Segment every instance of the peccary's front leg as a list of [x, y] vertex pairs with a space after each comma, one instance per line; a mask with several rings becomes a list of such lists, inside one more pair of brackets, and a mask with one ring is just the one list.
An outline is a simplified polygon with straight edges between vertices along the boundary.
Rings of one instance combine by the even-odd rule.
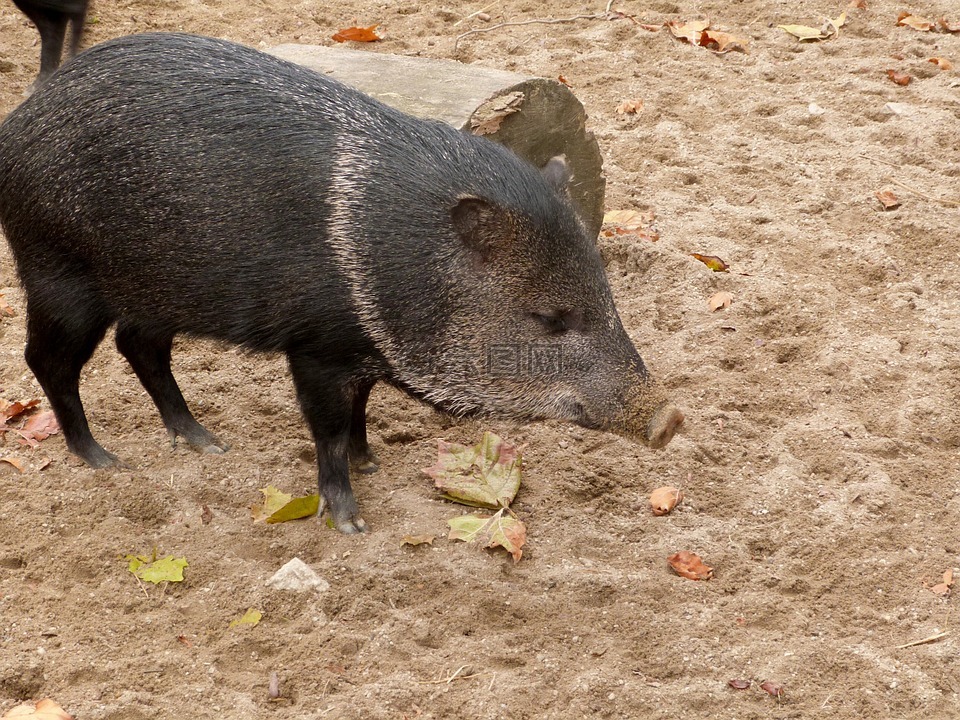
[[352, 377], [308, 357], [289, 354], [288, 360], [302, 411], [310, 427], [315, 440], [318, 469], [318, 486], [320, 498], [320, 514], [328, 508], [335, 525], [342, 533], [366, 532], [367, 527], [361, 516], [350, 485], [348, 453], [355, 387]]

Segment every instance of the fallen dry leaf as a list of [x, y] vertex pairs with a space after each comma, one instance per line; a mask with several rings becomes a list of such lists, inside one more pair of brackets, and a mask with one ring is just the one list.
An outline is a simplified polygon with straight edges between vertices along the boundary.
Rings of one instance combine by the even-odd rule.
[[951, 33], [960, 33], [960, 21], [956, 22], [951, 22], [944, 18], [939, 19], [939, 23], [943, 31]]
[[831, 37], [833, 33], [829, 32], [825, 33], [822, 28], [814, 28], [809, 26], [799, 25], [779, 25], [778, 27], [802, 42], [823, 40]]
[[652, 32], [658, 32], [665, 25], [659, 24], [650, 24], [638, 23], [637, 26], [644, 30]]
[[694, 580], [709, 580], [713, 574], [713, 569], [702, 562], [701, 556], [689, 551], [681, 551], [669, 557], [667, 560], [673, 570], [682, 577]]
[[732, 34], [708, 29], [701, 33], [699, 44], [703, 47], [718, 53], [725, 53], [736, 50], [746, 53], [748, 52], [749, 40], [735, 36]]
[[665, 486], [655, 489], [650, 496], [649, 501], [653, 514], [657, 516], [662, 516], [668, 514], [683, 498], [683, 493], [681, 489], [669, 486]]
[[850, 0], [852, 1], [848, 4], [848, 8], [853, 9], [867, 9], [867, 5], [866, 0]]
[[634, 99], [636, 100], [625, 101], [619, 104], [616, 108], [617, 114], [635, 114], [641, 111], [644, 105], [643, 101], [639, 99]]
[[775, 697], [780, 698], [783, 693], [783, 686], [777, 683], [771, 681], [767, 681], [762, 683], [760, 687], [765, 691]]
[[893, 69], [888, 69], [887, 72], [889, 78], [898, 85], [905, 86], [911, 82], [912, 78], [911, 76], [897, 71]]
[[904, 10], [898, 15], [897, 26], [905, 26], [920, 31], [931, 31], [934, 27], [934, 22], [920, 16], [914, 15]]
[[559, 75], [558, 78], [558, 82], [568, 87], [573, 87], [569, 81], [563, 75]]
[[954, 582], [953, 575], [953, 569], [949, 568], [943, 573], [942, 582], [931, 587], [931, 591], [938, 595], [943, 596], [948, 595]]
[[366, 28], [356, 27], [351, 27], [340, 30], [331, 37], [337, 42], [355, 41], [358, 42], [371, 42], [380, 40], [383, 38], [375, 31], [379, 24], [375, 24]]
[[885, 210], [893, 209], [900, 206], [900, 201], [891, 190], [883, 190], [875, 193], [875, 195], [882, 205]]
[[708, 28], [711, 23], [707, 20], [697, 20], [689, 22], [685, 22], [678, 20], [673, 20], [666, 24], [673, 36], [682, 41], [685, 41], [695, 45], [699, 45], [702, 32]]
[[26, 703], [13, 707], [4, 714], [0, 720], [16, 719], [21, 720], [73, 720], [73, 717], [66, 712], [63, 708], [53, 701], [48, 699], [43, 699], [35, 704], [30, 703]]
[[28, 445], [33, 448], [38, 447], [39, 443], [47, 438], [51, 435], [59, 433], [60, 429], [53, 411], [46, 411], [35, 415], [28, 419], [22, 428], [12, 428], [13, 432], [21, 436], [17, 441], [23, 445]]
[[41, 400], [37, 399], [30, 400], [25, 403], [17, 402], [10, 403], [0, 398], [0, 424], [7, 422], [39, 404]]
[[17, 457], [6, 457], [4, 458], [0, 458], [0, 463], [4, 463], [8, 464], [14, 468], [20, 473], [23, 473], [25, 468], [23, 460]]
[[405, 545], [416, 546], [423, 544], [432, 544], [435, 538], [435, 535], [422, 534], [424, 535], [406, 535], [401, 540], [401, 546]]
[[710, 309], [714, 312], [721, 309], [724, 309], [730, 306], [733, 300], [732, 294], [726, 291], [720, 291], [713, 295], [708, 302]]
[[931, 57], [927, 61], [936, 65], [942, 70], [950, 70], [954, 67], [953, 63], [949, 60], [945, 58], [941, 57]]
[[15, 317], [15, 312], [12, 307], [8, 304], [4, 298], [3, 294], [0, 294], [0, 317]]
[[732, 679], [728, 681], [728, 685], [732, 688], [740, 690], [747, 689], [751, 686], [751, 681], [743, 679]]
[[603, 234], [607, 237], [618, 235], [630, 234], [637, 235], [640, 239], [644, 239], [654, 242], [658, 241], [660, 236], [654, 224], [656, 214], [651, 210], [644, 211], [630, 210], [615, 210], [606, 213], [603, 217]]
[[729, 272], [729, 265], [719, 257], [715, 256], [692, 253], [691, 256], [703, 263], [709, 268], [715, 272]]

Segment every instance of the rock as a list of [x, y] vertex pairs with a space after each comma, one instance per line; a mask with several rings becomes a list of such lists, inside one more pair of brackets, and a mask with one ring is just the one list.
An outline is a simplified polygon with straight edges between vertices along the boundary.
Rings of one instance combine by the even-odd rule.
[[271, 577], [266, 581], [266, 585], [275, 589], [282, 590], [301, 591], [314, 590], [318, 592], [325, 592], [330, 588], [329, 583], [320, 576], [300, 559], [295, 557], [283, 566]]

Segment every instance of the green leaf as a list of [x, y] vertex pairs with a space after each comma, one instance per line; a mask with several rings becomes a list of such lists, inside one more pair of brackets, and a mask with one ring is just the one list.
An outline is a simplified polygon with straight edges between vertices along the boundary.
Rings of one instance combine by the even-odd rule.
[[230, 628], [241, 626], [256, 626], [262, 618], [262, 613], [254, 608], [250, 608], [240, 617], [233, 620], [228, 624]]
[[516, 447], [509, 444], [493, 433], [485, 432], [480, 443], [470, 447], [438, 441], [438, 464], [423, 471], [434, 479], [436, 487], [445, 492], [444, 497], [453, 501], [470, 506], [494, 509], [508, 507], [520, 487], [522, 459]]
[[271, 485], [260, 490], [264, 496], [264, 504], [251, 506], [251, 515], [254, 521], [263, 521], [270, 524], [308, 517], [317, 513], [319, 508], [319, 495], [315, 494], [295, 498]]
[[189, 566], [185, 558], [175, 558], [171, 555], [161, 559], [156, 559], [156, 553], [152, 557], [128, 555], [124, 558], [129, 561], [128, 570], [144, 581], [156, 584], [163, 582], [183, 582], [183, 569]]
[[489, 548], [500, 546], [513, 556], [514, 562], [518, 562], [523, 554], [521, 548], [526, 540], [526, 530], [524, 524], [514, 516], [505, 514], [508, 508], [502, 508], [494, 516], [485, 516], [470, 514], [451, 519], [447, 522], [451, 529], [447, 539], [459, 540]]

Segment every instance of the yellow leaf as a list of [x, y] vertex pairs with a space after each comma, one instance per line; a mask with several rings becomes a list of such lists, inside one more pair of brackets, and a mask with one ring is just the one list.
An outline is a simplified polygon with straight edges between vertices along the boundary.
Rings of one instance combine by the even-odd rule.
[[250, 608], [240, 617], [233, 620], [229, 623], [229, 627], [248, 626], [256, 626], [262, 618], [262, 613], [254, 608]]
[[830, 36], [823, 33], [821, 29], [800, 25], [779, 25], [778, 27], [788, 33], [798, 38], [801, 42], [806, 41], [823, 40]]

